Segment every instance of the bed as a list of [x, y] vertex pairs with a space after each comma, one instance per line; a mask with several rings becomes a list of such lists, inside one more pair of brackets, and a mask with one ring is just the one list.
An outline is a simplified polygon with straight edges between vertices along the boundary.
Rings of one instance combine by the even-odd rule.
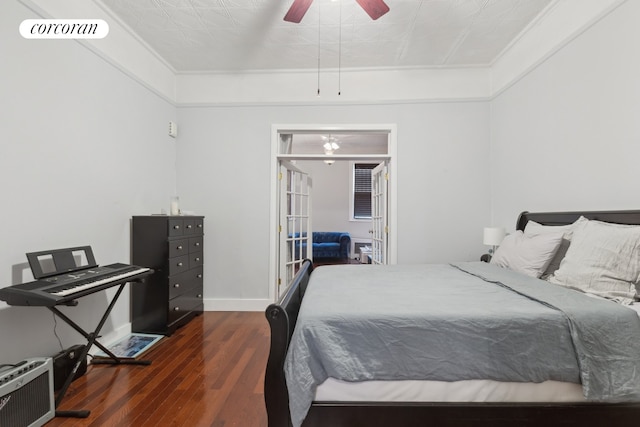
[[[268, 307], [265, 313], [271, 327], [271, 346], [265, 374], [265, 399], [270, 427], [305, 426], [446, 426], [637, 425], [640, 415], [640, 365], [639, 314], [627, 307], [598, 297], [586, 296], [568, 286], [558, 286], [550, 281], [563, 275], [579, 253], [578, 234], [570, 244], [560, 230], [588, 220], [588, 225], [619, 224], [614, 231], [629, 233], [624, 225], [640, 225], [640, 211], [603, 211], [599, 212], [524, 213], [518, 217], [515, 237], [523, 235], [533, 225], [552, 232], [543, 239], [556, 241], [553, 259], [538, 269], [545, 270], [555, 263], [557, 271], [546, 281], [501, 267], [498, 251], [494, 265], [482, 263], [458, 263], [451, 265], [409, 266], [382, 266], [376, 277], [407, 277], [384, 298], [390, 304], [377, 306], [370, 294], [382, 293], [386, 287], [369, 288], [351, 276], [346, 277], [354, 286], [346, 287], [337, 282], [342, 275], [373, 266], [343, 266], [319, 267], [312, 277], [313, 265], [306, 261], [279, 302]], [[436, 316], [405, 328], [386, 319], [416, 311], [421, 307], [433, 314], [451, 311], [458, 317], [474, 311], [500, 313], [493, 327], [478, 325], [482, 330], [458, 327], [462, 322]], [[436, 398], [386, 400], [391, 393], [382, 386], [394, 378], [406, 383], [413, 375], [419, 383], [424, 380], [446, 387], [436, 391]], [[550, 390], [534, 396], [527, 393], [519, 397], [447, 397], [452, 384], [465, 391], [476, 388], [481, 395], [495, 386], [550, 385]], [[430, 277], [458, 291], [451, 308], [442, 308], [429, 297], [417, 296], [412, 279]], [[380, 329], [381, 313], [385, 314], [384, 326], [395, 335], [370, 337], [361, 327], [370, 322]], [[353, 399], [348, 387], [372, 385], [374, 393]], [[414, 358], [419, 366], [438, 367], [427, 376], [410, 366]], [[395, 372], [367, 373], [377, 365], [392, 366]], [[334, 343], [312, 341], [328, 329]], [[621, 291], [612, 295], [628, 306], [630, 296]], [[347, 307], [354, 318], [341, 318], [340, 306]], [[593, 347], [594, 343], [612, 353], [601, 356]], [[344, 288], [332, 301], [333, 284]], [[451, 327], [446, 339], [438, 336], [443, 327]], [[483, 373], [467, 373], [476, 365], [482, 365]], [[450, 292], [430, 288], [432, 296]], [[404, 293], [406, 301], [390, 299]], [[519, 329], [511, 326], [529, 318]], [[485, 302], [506, 308], [484, 307]], [[518, 354], [509, 354], [510, 347], [518, 348]], [[327, 288], [328, 293], [317, 295], [320, 288]], [[493, 343], [489, 346], [482, 343], [485, 337]], [[555, 255], [564, 258], [561, 271], [559, 261]], [[329, 313], [329, 320], [322, 319], [323, 313]], [[458, 378], [460, 367], [464, 367], [462, 377]], [[355, 337], [353, 344], [344, 337]], [[470, 278], [459, 282], [460, 275]], [[396, 310], [397, 304], [409, 304]], [[365, 356], [356, 353], [364, 348]], [[638, 374], [629, 375], [625, 368]], [[363, 276], [362, 281], [375, 280]], [[494, 359], [500, 363], [485, 363]]]

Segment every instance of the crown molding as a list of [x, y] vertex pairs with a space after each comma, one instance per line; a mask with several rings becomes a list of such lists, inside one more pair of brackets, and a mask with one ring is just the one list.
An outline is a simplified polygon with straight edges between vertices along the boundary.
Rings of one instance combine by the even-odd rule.
[[175, 104], [176, 95], [175, 90], [176, 72], [130, 29], [110, 13], [105, 6], [98, 1], [76, 0], [17, 0], [22, 4], [42, 18], [73, 19], [104, 19], [109, 25], [109, 33], [104, 39], [67, 40], [71, 42], [77, 42], [91, 51], [168, 102]]
[[520, 80], [548, 59], [628, 0], [557, 0], [546, 8], [542, 15], [528, 26], [519, 36], [498, 58], [491, 66], [491, 85], [492, 97], [496, 97]]
[[75, 40], [168, 102], [180, 107], [250, 105], [344, 105], [431, 102], [457, 102], [490, 100], [502, 93], [615, 9], [628, 0], [556, 0], [509, 45], [489, 67], [470, 67], [448, 68], [444, 67], [325, 70], [271, 70], [240, 72], [179, 73], [140, 38], [99, 0], [17, 0], [42, 17], [104, 19], [109, 23], [110, 33], [104, 40]]

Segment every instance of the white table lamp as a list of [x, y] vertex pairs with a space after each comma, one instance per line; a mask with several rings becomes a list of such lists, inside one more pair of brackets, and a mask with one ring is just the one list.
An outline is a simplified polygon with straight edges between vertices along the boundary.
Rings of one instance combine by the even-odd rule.
[[495, 251], [496, 247], [500, 245], [506, 234], [506, 231], [504, 227], [484, 227], [483, 244], [485, 245], [492, 246], [492, 249], [489, 251], [492, 255]]

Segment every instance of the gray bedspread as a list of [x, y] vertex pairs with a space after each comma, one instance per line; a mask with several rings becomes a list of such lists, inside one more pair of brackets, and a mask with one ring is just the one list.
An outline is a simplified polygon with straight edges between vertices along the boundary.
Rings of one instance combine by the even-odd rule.
[[285, 369], [293, 426], [300, 426], [315, 396], [316, 387], [330, 377], [347, 381], [419, 379], [449, 381], [472, 379], [490, 379], [500, 381], [539, 382], [550, 380], [582, 383], [585, 397], [593, 401], [640, 401], [640, 319], [634, 311], [609, 301], [592, 298], [577, 292], [485, 263], [461, 263], [453, 265], [369, 265], [323, 266], [314, 270], [302, 304], [285, 363]]

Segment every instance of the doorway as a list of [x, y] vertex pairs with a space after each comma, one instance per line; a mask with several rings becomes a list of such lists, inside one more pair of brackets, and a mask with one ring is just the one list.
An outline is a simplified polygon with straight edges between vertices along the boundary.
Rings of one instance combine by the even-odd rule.
[[[318, 125], [273, 125], [271, 139], [271, 176], [270, 235], [269, 298], [274, 302], [289, 283], [283, 283], [288, 275], [281, 270], [281, 256], [280, 211], [281, 205], [279, 175], [283, 162], [306, 160], [325, 163], [350, 161], [359, 162], [384, 163], [387, 169], [385, 173], [388, 187], [385, 201], [387, 220], [387, 224], [383, 230], [384, 236], [377, 239], [378, 243], [386, 245], [386, 251], [379, 251], [378, 262], [392, 264], [397, 263], [397, 180], [395, 179], [397, 167], [396, 124], [372, 125], [340, 125], [336, 126]], [[362, 137], [372, 140], [383, 134], [386, 144], [384, 152], [363, 147], [346, 149], [346, 144], [330, 153], [321, 148], [311, 149], [294, 149], [293, 139], [304, 139], [324, 142], [315, 146], [322, 147], [335, 134], [344, 140]]]

